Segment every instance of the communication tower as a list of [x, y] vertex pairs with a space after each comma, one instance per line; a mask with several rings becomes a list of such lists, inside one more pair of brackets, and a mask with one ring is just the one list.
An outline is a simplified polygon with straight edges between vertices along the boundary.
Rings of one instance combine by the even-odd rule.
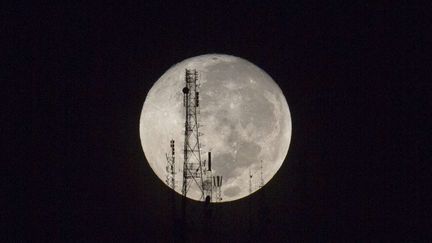
[[199, 139], [203, 134], [198, 131], [200, 126], [198, 121], [199, 111], [199, 93], [198, 72], [195, 70], [186, 69], [185, 76], [185, 80], [186, 84], [182, 91], [183, 93], [183, 104], [185, 108], [184, 151], [182, 195], [186, 198], [188, 191], [192, 185], [196, 186], [201, 192], [201, 200], [211, 201], [212, 193], [212, 183], [211, 162], [210, 153], [209, 156], [209, 162], [207, 166], [201, 157], [201, 148], [202, 146]]

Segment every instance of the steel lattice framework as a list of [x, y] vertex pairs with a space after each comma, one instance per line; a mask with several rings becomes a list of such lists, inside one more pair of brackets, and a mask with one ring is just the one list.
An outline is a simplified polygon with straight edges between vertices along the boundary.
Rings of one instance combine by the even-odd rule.
[[186, 85], [183, 89], [183, 102], [185, 109], [184, 150], [183, 178], [182, 193], [185, 197], [192, 184], [196, 185], [201, 192], [201, 200], [211, 200], [212, 194], [212, 181], [211, 168], [208, 168], [201, 157], [201, 148], [202, 146], [199, 139], [203, 134], [199, 132], [199, 127], [200, 127], [198, 119], [199, 113], [199, 93], [198, 72], [195, 70], [186, 69], [185, 78]]
[[175, 190], [175, 173], [176, 175], [175, 168], [175, 149], [174, 140], [171, 140], [170, 142], [171, 154], [166, 154], [166, 158], [167, 162], [166, 169], [167, 174], [166, 177], [166, 182], [168, 186], [174, 190]]

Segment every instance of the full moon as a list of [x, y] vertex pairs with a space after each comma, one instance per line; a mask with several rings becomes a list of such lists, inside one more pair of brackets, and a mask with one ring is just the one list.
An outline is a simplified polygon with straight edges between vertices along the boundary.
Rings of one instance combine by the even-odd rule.
[[[148, 93], [143, 106], [140, 119], [139, 129], [141, 141], [145, 156], [154, 173], [165, 183], [167, 174], [166, 169], [167, 162], [166, 154], [170, 154], [170, 140], [175, 139], [176, 192], [181, 194], [182, 180], [185, 113], [182, 90], [185, 86], [185, 69], [194, 69], [198, 72], [199, 92], [199, 112], [198, 120], [201, 126], [199, 131], [203, 134], [199, 139], [202, 146], [202, 158], [206, 159], [208, 150], [212, 155], [212, 169], [215, 175], [223, 176], [223, 182], [221, 190], [222, 202], [233, 201], [244, 197], [260, 189], [274, 176], [283, 163], [287, 155], [291, 137], [291, 117], [288, 105], [283, 92], [274, 80], [264, 71], [250, 62], [238, 57], [219, 54], [208, 54], [187, 59], [173, 66], [165, 72], [153, 86]], [[200, 200], [201, 194], [197, 188], [191, 187], [187, 194], [188, 199]]]

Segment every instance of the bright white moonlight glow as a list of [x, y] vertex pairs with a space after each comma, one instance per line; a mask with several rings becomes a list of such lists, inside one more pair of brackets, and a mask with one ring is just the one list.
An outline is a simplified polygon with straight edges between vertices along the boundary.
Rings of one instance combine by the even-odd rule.
[[[269, 75], [253, 64], [243, 59], [228, 55], [210, 54], [187, 59], [173, 66], [160, 77], [147, 94], [142, 111], [140, 121], [140, 136], [143, 149], [148, 162], [155, 173], [165, 183], [166, 175], [166, 159], [165, 154], [170, 151], [169, 142], [174, 138], [176, 145], [176, 191], [181, 194], [183, 160], [184, 130], [184, 118], [183, 95], [182, 90], [185, 85], [185, 68], [195, 69], [199, 72], [200, 92], [200, 110], [199, 121], [203, 126], [199, 129], [204, 135], [200, 137], [200, 142], [204, 144], [202, 158], [206, 158], [207, 151], [212, 151], [212, 169], [215, 175], [222, 175], [224, 180], [222, 190], [223, 202], [241, 199], [249, 194], [249, 169], [253, 172], [252, 183], [253, 192], [258, 190], [260, 181], [260, 162], [263, 161], [263, 179], [265, 184], [272, 178], [281, 166], [287, 154], [291, 136], [291, 118], [287, 102], [280, 88]], [[192, 187], [187, 195], [190, 199], [199, 200], [201, 195], [197, 190]]]

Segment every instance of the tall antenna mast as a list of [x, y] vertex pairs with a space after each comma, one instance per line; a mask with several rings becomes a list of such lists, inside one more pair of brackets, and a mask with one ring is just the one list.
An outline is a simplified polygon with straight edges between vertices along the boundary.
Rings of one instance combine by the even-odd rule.
[[199, 124], [198, 120], [199, 110], [199, 93], [198, 74], [196, 70], [186, 69], [185, 76], [185, 80], [186, 84], [182, 91], [183, 93], [183, 101], [185, 109], [184, 150], [183, 179], [182, 190], [182, 194], [185, 198], [192, 184], [194, 184], [201, 192], [201, 200], [211, 200], [212, 192], [211, 168], [207, 168], [204, 162], [201, 158], [201, 145], [199, 139], [203, 134], [199, 132]]

